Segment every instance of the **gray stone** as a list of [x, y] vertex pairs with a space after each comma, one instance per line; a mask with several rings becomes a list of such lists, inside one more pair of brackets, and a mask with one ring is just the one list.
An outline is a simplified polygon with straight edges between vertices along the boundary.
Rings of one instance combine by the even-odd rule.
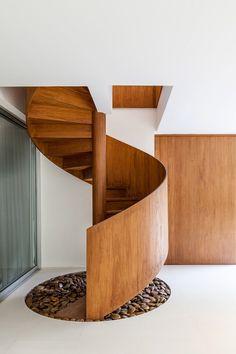
[[122, 317], [120, 315], [116, 313], [112, 313], [111, 316], [112, 319], [115, 320], [119, 319]]
[[[68, 304], [74, 302], [81, 297], [86, 295], [86, 272], [79, 272], [56, 277], [36, 286], [26, 297], [25, 302], [28, 307], [37, 313], [41, 314], [48, 317], [60, 319], [60, 316], [57, 315], [58, 311], [66, 308]], [[162, 281], [156, 278], [146, 288], [137, 295], [122, 306], [114, 311], [110, 315], [105, 316], [104, 320], [114, 320], [122, 318], [124, 319], [130, 317], [136, 316], [155, 309], [167, 301], [171, 293], [170, 288]], [[63, 318], [63, 320], [82, 322], [87, 320], [84, 318], [80, 319], [73, 316], [70, 318]]]

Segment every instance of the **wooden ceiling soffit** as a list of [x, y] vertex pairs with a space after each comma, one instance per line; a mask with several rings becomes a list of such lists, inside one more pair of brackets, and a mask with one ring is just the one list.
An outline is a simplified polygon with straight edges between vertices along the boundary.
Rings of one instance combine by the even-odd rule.
[[162, 86], [113, 86], [112, 94], [113, 98], [113, 108], [157, 108], [159, 100], [161, 94]]

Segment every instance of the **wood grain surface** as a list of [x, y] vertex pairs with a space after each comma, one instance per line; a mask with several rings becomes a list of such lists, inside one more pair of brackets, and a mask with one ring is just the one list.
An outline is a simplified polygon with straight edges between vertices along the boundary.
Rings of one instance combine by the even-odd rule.
[[[141, 151], [131, 147], [108, 136], [108, 146], [113, 144], [119, 149], [109, 149], [108, 166], [110, 166], [109, 161], [113, 161], [112, 176], [120, 173], [119, 168], [130, 171], [127, 175], [132, 179], [136, 175], [136, 180], [144, 178], [142, 192], [146, 191], [145, 198], [125, 210], [102, 222], [88, 229], [87, 234], [87, 284], [86, 313], [88, 319], [100, 319], [120, 306], [139, 292], [154, 278], [165, 261], [168, 250], [167, 179], [164, 166], [153, 157]], [[131, 155], [120, 166], [120, 158]], [[152, 176], [152, 181], [149, 185], [149, 176]], [[142, 171], [145, 166], [146, 174]], [[137, 151], [133, 156], [133, 149]], [[109, 167], [108, 174], [112, 174]], [[130, 188], [133, 183], [129, 183]], [[99, 285], [94, 287], [94, 283]]]
[[106, 121], [105, 114], [103, 113], [94, 112], [93, 117], [93, 224], [97, 224], [105, 219], [106, 192]]
[[168, 170], [169, 184], [169, 254], [167, 264], [236, 264], [236, 135], [161, 135], [156, 137], [156, 157], [164, 163]]
[[160, 97], [162, 86], [113, 86], [113, 108], [156, 108]]

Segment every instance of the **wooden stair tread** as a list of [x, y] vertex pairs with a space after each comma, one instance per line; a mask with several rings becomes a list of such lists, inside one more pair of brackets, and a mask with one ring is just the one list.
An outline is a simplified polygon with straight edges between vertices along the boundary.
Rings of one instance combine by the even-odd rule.
[[[44, 144], [45, 148], [44, 150], [46, 154], [52, 156], [57, 157], [61, 157], [75, 155], [85, 152], [91, 152], [92, 150], [92, 139], [86, 138], [82, 139], [69, 139], [67, 142], [65, 139], [61, 139], [61, 140], [56, 142], [45, 139]], [[33, 139], [37, 141], [39, 139]], [[40, 143], [40, 138], [39, 141]]]
[[46, 104], [34, 103], [30, 108], [28, 113], [28, 117], [33, 121], [46, 122], [50, 121], [59, 122], [66, 122], [75, 123], [88, 124], [92, 124], [92, 112], [88, 110], [82, 109], [78, 107], [67, 106], [58, 104], [54, 105], [50, 104]]
[[111, 215], [112, 213], [112, 215], [115, 214], [116, 214], [123, 211], [125, 209], [119, 209], [115, 210], [106, 210], [106, 212], [105, 213], [109, 215]]
[[122, 197], [108, 197], [107, 196], [106, 201], [138, 201], [142, 198], [133, 196], [131, 196], [126, 196]]
[[63, 159], [63, 168], [65, 169], [69, 169], [78, 168], [82, 166], [92, 166], [92, 152], [85, 152], [75, 155], [69, 156], [65, 156]]
[[65, 171], [74, 176], [78, 178], [83, 179], [83, 171], [79, 170], [65, 170]]
[[88, 87], [84, 86], [67, 86], [68, 89], [73, 90], [78, 93], [86, 93], [86, 94], [90, 93]]
[[41, 87], [28, 89], [27, 105], [27, 122], [28, 130], [32, 140], [42, 153], [57, 165], [69, 173], [89, 183], [92, 183], [92, 162], [93, 164], [92, 153], [93, 147], [92, 143], [93, 113], [96, 109], [94, 102], [87, 87]]
[[109, 210], [124, 210], [130, 207], [140, 200], [140, 198], [136, 197], [131, 197], [127, 196], [125, 197], [112, 197], [106, 198], [106, 208]]
[[86, 169], [92, 167], [91, 165], [83, 165], [74, 167], [69, 167], [67, 168], [63, 167], [64, 170], [69, 172], [72, 171], [81, 171]]
[[63, 158], [61, 157], [56, 157], [47, 155], [47, 158], [52, 162], [61, 168], [63, 168]]
[[105, 213], [105, 219], [107, 219], [118, 214], [126, 209], [126, 208], [122, 209], [106, 210]]
[[93, 180], [92, 178], [85, 178], [84, 181], [86, 181], [88, 183], [92, 184]]
[[64, 170], [71, 174], [89, 183], [91, 183], [92, 177], [92, 169], [90, 165], [89, 167], [85, 167], [84, 169], [77, 168], [79, 169], [66, 169]]
[[56, 123], [58, 124], [53, 123], [43, 124], [34, 124], [36, 123], [30, 124], [31, 137], [41, 139], [47, 138], [46, 139], [50, 138], [52, 140], [56, 140], [61, 139], [90, 138], [92, 137], [92, 129], [91, 125], [87, 124], [81, 124], [67, 123], [64, 122], [60, 123]]
[[83, 171], [85, 181], [86, 180], [91, 180], [92, 178], [92, 167], [90, 167], [88, 168]]
[[106, 198], [115, 198], [126, 197], [127, 195], [127, 188], [123, 186], [119, 186], [117, 187], [107, 187], [106, 192]]
[[83, 177], [84, 181], [86, 181], [88, 183], [92, 184], [93, 182], [93, 168], [91, 167], [88, 168], [83, 171]]
[[70, 105], [74, 107], [78, 107], [80, 108], [89, 110], [94, 111], [96, 108], [89, 92], [89, 91], [84, 92], [80, 92], [80, 94], [70, 87], [42, 87], [44, 88], [39, 88], [37, 94], [37, 101], [35, 101], [35, 102], [47, 104], [48, 103], [53, 103], [55, 104], [60, 103]]

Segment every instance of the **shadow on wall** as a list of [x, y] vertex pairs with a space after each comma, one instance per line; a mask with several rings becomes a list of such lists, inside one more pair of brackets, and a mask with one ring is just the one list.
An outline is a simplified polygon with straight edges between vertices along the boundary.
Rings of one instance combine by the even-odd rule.
[[19, 110], [20, 112], [25, 113], [26, 92], [26, 88], [20, 87], [1, 87], [0, 90], [0, 101], [1, 99], [5, 102], [7, 102]]

